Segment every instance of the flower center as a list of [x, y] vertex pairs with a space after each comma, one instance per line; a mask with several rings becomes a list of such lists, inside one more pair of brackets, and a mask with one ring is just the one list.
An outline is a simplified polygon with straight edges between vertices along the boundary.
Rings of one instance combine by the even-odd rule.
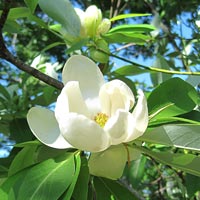
[[102, 128], [104, 127], [108, 119], [108, 116], [106, 114], [102, 113], [98, 113], [94, 118], [94, 121], [99, 124]]

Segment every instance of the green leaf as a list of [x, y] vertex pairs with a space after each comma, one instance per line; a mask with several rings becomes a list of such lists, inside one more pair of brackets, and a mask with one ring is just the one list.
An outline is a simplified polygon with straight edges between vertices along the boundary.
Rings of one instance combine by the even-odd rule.
[[166, 125], [155, 128], [152, 130], [145, 132], [145, 134], [139, 138], [139, 140], [151, 143], [157, 144], [161, 144], [169, 146], [174, 146], [176, 147], [200, 151], [200, 125], [177, 125], [171, 124], [173, 125]]
[[137, 189], [138, 188], [140, 184], [139, 184], [141, 181], [144, 175], [146, 167], [146, 162], [147, 160], [145, 156], [141, 155], [139, 159], [132, 161], [130, 166], [127, 166], [126, 171], [127, 169], [127, 177], [129, 181], [133, 187], [133, 188]]
[[184, 184], [187, 189], [187, 193], [189, 197], [189, 198], [193, 197], [196, 192], [200, 191], [200, 177], [195, 176], [190, 174], [186, 174], [185, 178], [184, 179]]
[[12, 33], [19, 33], [21, 29], [20, 25], [15, 21], [11, 20], [7, 20], [3, 28], [4, 33], [5, 32]]
[[63, 196], [62, 194], [62, 200], [70, 200], [76, 184], [78, 177], [80, 172], [81, 164], [80, 152], [78, 152], [75, 156], [75, 172], [74, 177], [71, 184], [68, 189], [64, 194]]
[[15, 175], [8, 178], [3, 184], [1, 188], [5, 194], [9, 192], [8, 198], [9, 199], [9, 195], [14, 195], [15, 199], [43, 200], [46, 199], [58, 199], [68, 187], [69, 187], [73, 180], [75, 172], [74, 153], [67, 153], [63, 155], [53, 159], [49, 159], [34, 166], [26, 169]]
[[27, 17], [31, 14], [29, 9], [26, 7], [18, 7], [16, 8], [12, 8], [9, 13], [8, 18], [10, 20], [15, 20], [21, 18]]
[[104, 35], [101, 36], [109, 43], [134, 43], [139, 45], [143, 45], [144, 44], [149, 40], [152, 39], [149, 36], [137, 33], [125, 32], [114, 32], [112, 33], [108, 33]]
[[24, 1], [29, 9], [31, 10], [31, 13], [34, 13], [35, 10], [39, 0], [24, 0]]
[[56, 0], [58, 1], [52, 0], [48, 0], [48, 4], [46, 0], [39, 0], [39, 4], [42, 10], [52, 18], [58, 22], [59, 22], [69, 35], [76, 37], [78, 37], [80, 33], [80, 20], [74, 9], [69, 0]]
[[13, 160], [9, 169], [8, 175], [10, 176], [27, 167], [34, 164], [35, 163], [34, 156], [35, 152], [38, 147], [37, 145], [30, 145], [25, 147], [17, 154]]
[[130, 191], [121, 184], [119, 182], [113, 181], [108, 179], [95, 177], [94, 180], [93, 180], [96, 193], [96, 199], [99, 200], [105, 199], [108, 200], [138, 200]]
[[164, 82], [151, 92], [148, 99], [148, 105], [149, 113], [152, 114], [156, 114], [153, 119], [154, 120], [155, 120], [162, 117], [168, 117], [175, 116], [186, 113], [192, 110], [196, 105], [198, 101], [198, 95], [195, 89], [191, 85], [179, 78], [173, 78]]
[[127, 18], [136, 17], [148, 16], [152, 14], [143, 14], [135, 13], [133, 14], [124, 14], [118, 15], [110, 19], [110, 21], [114, 21]]
[[31, 132], [26, 119], [24, 118], [15, 118], [17, 119], [13, 119], [10, 123], [10, 134], [12, 139], [14, 139], [17, 143], [28, 141], [33, 139], [34, 138], [32, 132]]
[[136, 33], [143, 33], [150, 32], [156, 29], [155, 28], [155, 27], [151, 25], [147, 24], [133, 24], [129, 25], [125, 24], [126, 25], [120, 25], [115, 27], [109, 30], [111, 31], [107, 32], [109, 33], [107, 34], [116, 32], [120, 33], [118, 32], [122, 33], [125, 32], [134, 33], [138, 32]]
[[118, 75], [131, 76], [132, 76], [145, 73], [149, 73], [149, 70], [142, 69], [135, 65], [126, 65], [128, 66], [124, 66], [120, 68], [119, 68], [112, 72], [112, 74]]
[[1, 85], [0, 86], [0, 97], [4, 97], [2, 98], [9, 100], [11, 98], [9, 93], [6, 89], [6, 88]]
[[144, 153], [149, 156], [162, 163], [166, 165], [169, 165], [177, 169], [179, 169], [188, 173], [196, 176], [200, 176], [200, 172], [199, 168], [200, 164], [200, 157], [195, 155], [189, 154], [178, 153], [162, 152], [157, 152], [151, 151], [145, 148], [140, 148], [142, 147], [138, 148]]
[[81, 157], [81, 167], [77, 182], [76, 181], [76, 185], [72, 195], [75, 200], [87, 200], [88, 198], [88, 190], [89, 176], [90, 178], [89, 174], [88, 163], [86, 157]]

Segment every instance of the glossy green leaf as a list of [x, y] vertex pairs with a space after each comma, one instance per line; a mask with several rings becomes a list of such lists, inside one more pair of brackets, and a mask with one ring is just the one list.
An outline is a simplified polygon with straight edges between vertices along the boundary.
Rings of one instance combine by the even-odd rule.
[[27, 17], [31, 14], [29, 9], [26, 7], [18, 7], [16, 8], [12, 8], [9, 13], [8, 18], [9, 20], [13, 20], [21, 18]]
[[85, 157], [81, 157], [81, 166], [80, 171], [73, 194], [74, 195], [72, 195], [75, 200], [88, 200], [88, 190], [89, 176], [90, 178], [89, 172], [87, 159]]
[[68, 187], [69, 187], [73, 180], [75, 172], [74, 153], [67, 153], [63, 155], [53, 159], [49, 159], [34, 166], [26, 169], [15, 175], [8, 178], [3, 184], [1, 188], [4, 193], [9, 193], [8, 198], [9, 200], [10, 195], [16, 199], [44, 200], [45, 199], [58, 199]]
[[108, 33], [102, 36], [108, 43], [134, 43], [139, 45], [143, 45], [144, 44], [149, 40], [150, 40], [150, 37], [149, 36], [137, 33], [125, 32], [115, 32], [111, 33]]
[[35, 10], [39, 0], [24, 0], [24, 1], [29, 9], [31, 10], [31, 13], [34, 13]]
[[81, 164], [80, 152], [78, 152], [75, 156], [75, 172], [74, 177], [71, 184], [70, 185], [68, 189], [65, 193], [66, 194], [62, 195], [62, 200], [67, 200], [71, 199], [71, 197], [73, 193], [78, 177], [80, 172]]
[[8, 175], [10, 176], [25, 168], [34, 164], [35, 162], [34, 155], [37, 148], [38, 148], [37, 145], [30, 145], [25, 147], [17, 154], [13, 160], [9, 169]]
[[52, 0], [48, 0], [48, 4], [46, 0], [39, 0], [39, 4], [42, 10], [52, 18], [61, 24], [62, 24], [62, 26], [66, 31], [70, 35], [75, 37], [79, 36], [80, 30], [80, 20], [75, 11], [69, 0], [56, 0], [58, 1]]
[[129, 25], [125, 24], [126, 25], [120, 25], [115, 27], [111, 29], [108, 33], [120, 32], [121, 33], [125, 32], [136, 33], [136, 32], [139, 33], [150, 32], [156, 29], [155, 28], [155, 27], [151, 25], [147, 24], [133, 24]]
[[176, 147], [200, 151], [200, 125], [177, 125], [171, 124], [173, 125], [165, 125], [158, 127], [154, 128], [153, 130], [147, 131], [144, 135], [139, 138], [139, 140], [151, 143], [157, 144], [161, 144], [169, 146], [174, 146]]
[[129, 200], [138, 200], [130, 191], [121, 184], [119, 182], [113, 181], [108, 179], [95, 177], [94, 180], [93, 180], [96, 193], [96, 199], [99, 200], [105, 199], [108, 200], [124, 200], [122, 199]]
[[192, 154], [175, 153], [167, 152], [155, 152], [144, 148], [140, 148], [141, 151], [147, 155], [160, 162], [166, 165], [170, 165], [170, 166], [196, 176], [200, 176], [200, 172], [199, 168], [200, 164], [200, 157]]
[[116, 21], [117, 20], [129, 18], [136, 17], [148, 16], [152, 14], [145, 14], [135, 13], [133, 14], [124, 14], [118, 15], [110, 19], [110, 21]]
[[118, 75], [131, 76], [132, 76], [145, 73], [149, 73], [149, 70], [147, 70], [139, 68], [139, 66], [131, 65], [126, 65], [128, 66], [124, 66], [120, 68], [119, 68], [112, 72], [112, 74]]
[[196, 105], [198, 101], [198, 95], [194, 87], [191, 86], [191, 85], [179, 78], [171, 78], [161, 84], [150, 93], [148, 100], [148, 105], [149, 113], [151, 114], [155, 114], [153, 120], [155, 120], [158, 118], [175, 116], [186, 113], [192, 110]]

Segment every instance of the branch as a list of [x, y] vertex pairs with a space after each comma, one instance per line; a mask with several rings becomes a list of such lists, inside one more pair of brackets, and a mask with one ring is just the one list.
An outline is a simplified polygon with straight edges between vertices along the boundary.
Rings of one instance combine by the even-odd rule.
[[11, 5], [12, 0], [5, 0], [4, 3], [4, 10], [3, 8], [2, 14], [0, 18], [0, 58], [4, 59], [14, 65], [19, 69], [27, 73], [44, 82], [58, 89], [62, 89], [63, 87], [63, 83], [45, 74], [44, 74], [38, 70], [26, 64], [18, 58], [12, 55], [5, 45], [3, 37], [3, 28], [6, 22], [6, 20], [8, 16]]
[[140, 68], [141, 68], [151, 71], [159, 72], [167, 74], [174, 74], [187, 75], [191, 75], [200, 76], [200, 72], [196, 71], [198, 72], [186, 71], [179, 71], [162, 69], [160, 68], [150, 67], [143, 65], [140, 64], [130, 60], [123, 57], [118, 56], [112, 53], [106, 51], [102, 49], [97, 47], [94, 44], [95, 49], [109, 56], [114, 57], [123, 61], [132, 64], [130, 65], [134, 65]]

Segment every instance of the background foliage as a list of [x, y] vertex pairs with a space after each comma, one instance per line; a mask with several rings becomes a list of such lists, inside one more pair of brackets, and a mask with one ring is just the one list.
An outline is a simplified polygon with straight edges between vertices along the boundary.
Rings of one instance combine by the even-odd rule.
[[[0, 45], [0, 145], [2, 152], [6, 152], [0, 159], [0, 195], [2, 199], [32, 199], [121, 199], [200, 199], [200, 159], [199, 155], [200, 147], [200, 138], [199, 87], [200, 53], [199, 14], [200, 2], [196, 0], [185, 1], [163, 0], [136, 0], [132, 1], [126, 0], [95, 1], [73, 0], [71, 4], [84, 10], [90, 5], [95, 4], [102, 10], [103, 16], [111, 19], [121, 14], [136, 13], [150, 14], [150, 15], [126, 18], [112, 21], [112, 30], [100, 38], [107, 44], [102, 46], [102, 41], [96, 40], [79, 40], [70, 45], [66, 45], [68, 39], [51, 27], [58, 21], [62, 24], [66, 22], [59, 21], [56, 14], [46, 10], [54, 0], [44, 6], [40, 0], [40, 7], [37, 0], [20, 0], [10, 2], [11, 9], [3, 29], [3, 40]], [[15, 56], [28, 65], [34, 65], [33, 60], [39, 55], [43, 56], [37, 64], [42, 72], [46, 73], [46, 63], [60, 63], [53, 65], [60, 81], [60, 73], [67, 58], [78, 50], [83, 54], [95, 60], [104, 74], [107, 80], [120, 79], [127, 83], [135, 94], [137, 88], [142, 88], [147, 95], [150, 118], [148, 131], [136, 141], [143, 146], [133, 144], [132, 148], [142, 152], [141, 157], [127, 166], [122, 177], [118, 182], [99, 177], [93, 177], [88, 174], [87, 159], [79, 152], [68, 152], [49, 148], [36, 141], [29, 128], [26, 119], [27, 110], [35, 105], [43, 106], [52, 108], [61, 89], [48, 84], [15, 67], [19, 64], [7, 58], [2, 42], [4, 42], [9, 51]], [[0, 14], [5, 8], [5, 1], [0, 1]], [[66, 12], [59, 7], [61, 15]], [[126, 29], [121, 25], [127, 24]], [[150, 24], [155, 25], [154, 29]]]

